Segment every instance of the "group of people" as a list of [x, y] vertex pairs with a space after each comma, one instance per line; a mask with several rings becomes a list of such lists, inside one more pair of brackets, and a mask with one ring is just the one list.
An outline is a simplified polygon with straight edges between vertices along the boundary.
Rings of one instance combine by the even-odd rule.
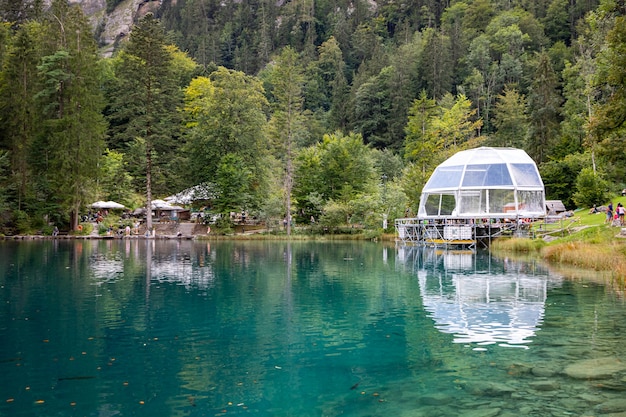
[[605, 224], [614, 225], [624, 226], [624, 221], [626, 212], [626, 208], [619, 202], [614, 210], [612, 201], [608, 206], [606, 212], [606, 217]]

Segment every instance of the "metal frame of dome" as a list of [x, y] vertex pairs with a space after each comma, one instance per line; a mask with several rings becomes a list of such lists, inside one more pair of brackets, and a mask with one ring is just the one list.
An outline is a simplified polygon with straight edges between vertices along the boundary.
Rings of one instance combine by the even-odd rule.
[[474, 218], [535, 218], [545, 216], [545, 189], [536, 165], [524, 150], [512, 148], [482, 147], [458, 152], [438, 166], [422, 190], [418, 214], [418, 218], [430, 219], [443, 218], [457, 218], [461, 219]]

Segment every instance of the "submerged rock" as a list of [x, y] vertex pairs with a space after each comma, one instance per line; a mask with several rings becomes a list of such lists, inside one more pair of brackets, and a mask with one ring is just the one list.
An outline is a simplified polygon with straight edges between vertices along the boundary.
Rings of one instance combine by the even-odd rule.
[[494, 417], [499, 415], [502, 409], [498, 408], [480, 408], [482, 409], [471, 410], [466, 412], [463, 412], [457, 416], [461, 417]]
[[595, 408], [598, 412], [605, 413], [613, 413], [620, 412], [618, 413], [626, 412], [626, 398], [621, 398], [617, 399], [613, 399], [602, 403], [596, 406]]
[[549, 367], [545, 366], [534, 366], [531, 371], [534, 376], [541, 377], [550, 377], [554, 376], [557, 372], [553, 369]]
[[625, 363], [614, 357], [605, 357], [603, 358], [590, 359], [577, 362], [568, 366], [564, 369], [564, 373], [571, 378], [580, 379], [600, 379], [608, 377], [622, 371], [626, 371], [626, 363]]
[[427, 405], [444, 405], [449, 403], [453, 401], [453, 397], [449, 395], [442, 393], [435, 393], [423, 395], [420, 399], [420, 403]]
[[532, 389], [539, 391], [554, 391], [559, 389], [560, 387], [559, 383], [555, 381], [547, 380], [542, 380], [540, 381], [534, 381], [529, 384]]
[[492, 382], [477, 381], [468, 385], [464, 388], [475, 395], [498, 396], [509, 396], [516, 391], [515, 388], [509, 386], [505, 384]]

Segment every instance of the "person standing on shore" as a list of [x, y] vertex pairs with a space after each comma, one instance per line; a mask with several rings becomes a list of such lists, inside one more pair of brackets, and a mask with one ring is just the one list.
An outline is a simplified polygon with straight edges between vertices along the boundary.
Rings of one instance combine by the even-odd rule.
[[607, 224], [611, 225], [612, 224], [613, 216], [613, 204], [614, 203], [610, 202], [607, 208], [606, 215], [606, 217], [605, 224], [609, 223]]

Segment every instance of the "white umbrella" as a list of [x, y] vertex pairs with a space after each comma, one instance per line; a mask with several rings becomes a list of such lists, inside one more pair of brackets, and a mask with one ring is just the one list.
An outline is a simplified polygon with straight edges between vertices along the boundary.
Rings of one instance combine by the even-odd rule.
[[98, 201], [90, 205], [92, 208], [101, 209], [121, 209], [125, 208], [125, 206], [119, 203], [112, 201]]
[[184, 210], [184, 208], [179, 206], [173, 206], [171, 205], [167, 202], [163, 200], [158, 199], [156, 200], [152, 200], [151, 204], [153, 209], [164, 211], [180, 211]]

